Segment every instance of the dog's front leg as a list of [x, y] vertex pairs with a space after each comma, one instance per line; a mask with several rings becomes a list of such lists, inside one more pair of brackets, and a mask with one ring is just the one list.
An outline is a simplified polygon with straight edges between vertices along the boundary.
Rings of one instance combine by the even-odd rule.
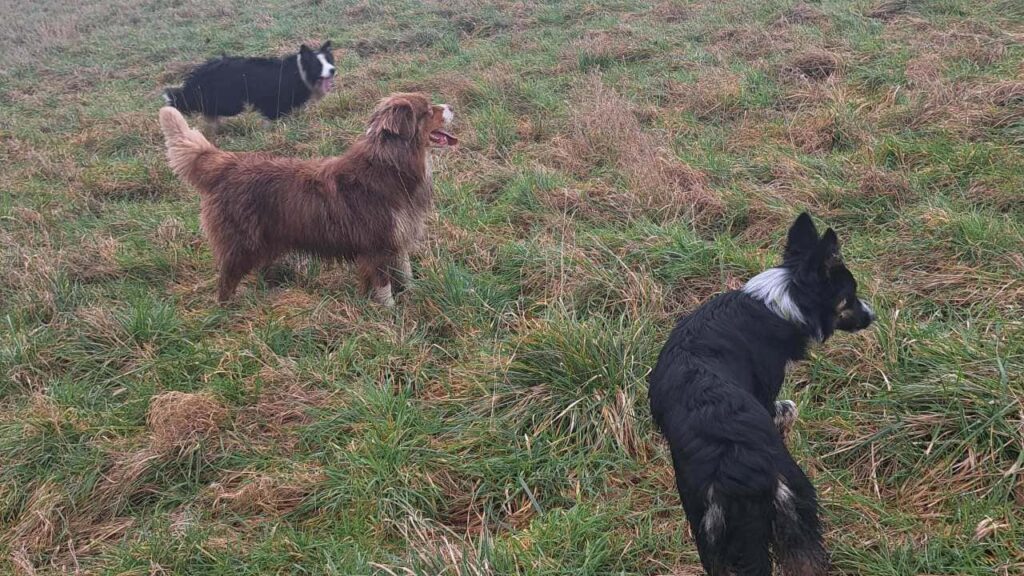
[[410, 256], [408, 252], [403, 252], [397, 259], [396, 265], [392, 272], [392, 286], [395, 293], [399, 293], [410, 288], [413, 280], [412, 270]]
[[363, 284], [373, 302], [386, 307], [394, 306], [394, 299], [392, 294], [391, 273], [391, 267], [388, 262], [383, 262], [375, 258], [359, 258], [357, 263]]
[[794, 401], [790, 400], [777, 400], [774, 405], [775, 409], [774, 422], [784, 441], [787, 438], [798, 416], [798, 409]]

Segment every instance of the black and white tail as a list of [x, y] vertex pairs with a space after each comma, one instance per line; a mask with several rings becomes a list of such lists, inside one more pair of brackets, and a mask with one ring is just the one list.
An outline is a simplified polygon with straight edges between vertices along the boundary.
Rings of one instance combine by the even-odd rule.
[[784, 576], [824, 576], [828, 574], [830, 562], [822, 541], [816, 498], [813, 487], [798, 469], [801, 478], [779, 478], [773, 493], [752, 494], [744, 489], [743, 493], [733, 493], [725, 486], [709, 487], [706, 493], [703, 515], [693, 528], [701, 557], [709, 576], [772, 576], [772, 558], [777, 562]]

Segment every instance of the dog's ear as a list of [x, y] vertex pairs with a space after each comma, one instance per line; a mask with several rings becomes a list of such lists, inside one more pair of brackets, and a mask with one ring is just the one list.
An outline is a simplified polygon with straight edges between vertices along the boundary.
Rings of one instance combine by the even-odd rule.
[[331, 45], [332, 41], [328, 40], [321, 45], [319, 49], [320, 52], [326, 52], [331, 50]]
[[310, 48], [305, 44], [304, 43], [300, 45], [300, 49], [299, 52], [300, 54], [304, 54], [312, 52]]
[[786, 245], [784, 253], [784, 259], [788, 260], [812, 253], [818, 245], [819, 239], [817, 230], [809, 214], [804, 212], [799, 215], [790, 228], [788, 232]]
[[375, 127], [378, 131], [394, 135], [404, 140], [411, 140], [415, 132], [415, 116], [411, 102], [404, 98], [390, 98], [381, 104], [371, 120], [371, 127]]
[[827, 275], [833, 268], [845, 266], [841, 255], [839, 241], [837, 235], [833, 229], [829, 227], [826, 231], [819, 242], [815, 254], [815, 258], [816, 262]]

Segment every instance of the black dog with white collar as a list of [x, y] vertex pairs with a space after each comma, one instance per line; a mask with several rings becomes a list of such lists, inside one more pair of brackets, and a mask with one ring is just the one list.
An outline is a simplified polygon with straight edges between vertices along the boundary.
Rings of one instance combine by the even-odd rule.
[[836, 330], [854, 332], [868, 327], [876, 317], [870, 307], [857, 297], [857, 284], [841, 257], [836, 233], [830, 228], [820, 238], [810, 217], [804, 212], [790, 228], [782, 263], [750, 279], [743, 289], [719, 295], [679, 320], [648, 379], [652, 416], [670, 445], [678, 491], [695, 539], [702, 564], [709, 576], [772, 576], [773, 560], [779, 563], [785, 576], [823, 576], [829, 571], [829, 558], [822, 541], [815, 488], [785, 448], [784, 430], [796, 416], [795, 403], [777, 401], [788, 363], [803, 360], [808, 343], [825, 341]]
[[333, 88], [336, 70], [329, 40], [315, 51], [303, 44], [297, 54], [278, 59], [266, 58], [231, 57], [225, 56], [210, 60], [192, 70], [187, 76], [183, 87], [165, 89], [164, 96], [166, 103], [184, 113], [200, 113], [215, 125], [221, 118], [239, 115], [248, 104], [269, 120], [274, 120], [311, 101], [316, 101]]

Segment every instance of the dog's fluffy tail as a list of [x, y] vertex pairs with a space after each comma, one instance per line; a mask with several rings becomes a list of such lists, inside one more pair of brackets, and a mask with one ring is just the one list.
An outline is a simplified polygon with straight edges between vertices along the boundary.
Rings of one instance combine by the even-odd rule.
[[[824, 576], [828, 574], [830, 562], [822, 541], [816, 498], [813, 487], [798, 468], [788, 469], [787, 463], [780, 463], [780, 473], [772, 490], [751, 492], [746, 489], [735, 491], [736, 485], [731, 482], [710, 486], [707, 492], [705, 513], [695, 530], [708, 573], [712, 575], [753, 576], [772, 576], [772, 558], [776, 559], [784, 576]], [[795, 469], [796, 477], [788, 475]]]
[[168, 106], [161, 108], [159, 115], [159, 122], [165, 137], [169, 166], [176, 175], [194, 186], [198, 186], [197, 162], [205, 155], [220, 152], [199, 131], [189, 127], [185, 119], [177, 109]]

